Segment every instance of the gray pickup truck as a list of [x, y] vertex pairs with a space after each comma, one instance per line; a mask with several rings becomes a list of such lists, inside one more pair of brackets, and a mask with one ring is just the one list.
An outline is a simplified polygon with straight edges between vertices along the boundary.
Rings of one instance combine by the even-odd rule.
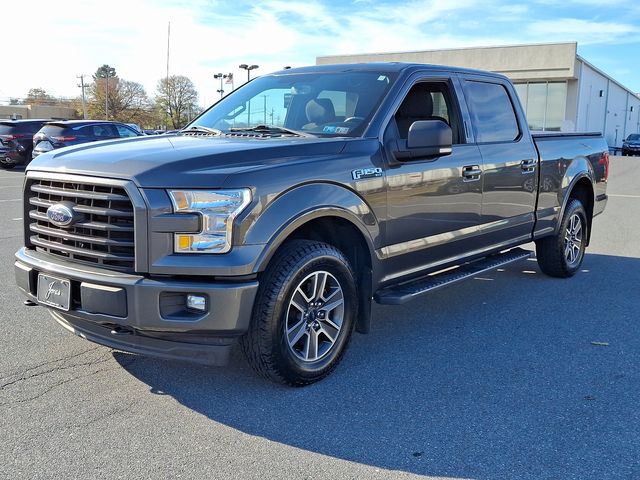
[[16, 253], [15, 277], [29, 304], [43, 304], [63, 327], [89, 340], [124, 351], [215, 365], [225, 364], [234, 342], [239, 340], [248, 360], [260, 375], [290, 385], [306, 385], [329, 375], [344, 354], [353, 330], [368, 332], [372, 303], [400, 304], [444, 286], [530, 256], [520, 245], [534, 241], [540, 270], [554, 277], [570, 277], [579, 270], [590, 236], [593, 217], [605, 209], [609, 156], [601, 134], [531, 134], [513, 86], [505, 76], [475, 70], [415, 64], [390, 63], [306, 67], [281, 71], [255, 79], [219, 101], [179, 133], [74, 146], [43, 154], [28, 166], [24, 187], [25, 246]]

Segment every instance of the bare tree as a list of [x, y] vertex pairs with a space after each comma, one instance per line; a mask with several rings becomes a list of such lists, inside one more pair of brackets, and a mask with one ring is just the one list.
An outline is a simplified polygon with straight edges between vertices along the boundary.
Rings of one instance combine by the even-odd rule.
[[189, 78], [179, 75], [175, 75], [161, 79], [158, 83], [157, 91], [155, 100], [158, 107], [166, 116], [167, 121], [174, 129], [181, 128], [187, 124], [199, 110], [197, 103], [198, 98], [198, 94], [193, 83]]
[[137, 123], [146, 124], [149, 117], [152, 113], [153, 107], [142, 85], [136, 82], [126, 80], [115, 77], [109, 79], [96, 76], [94, 82], [88, 89], [89, 102], [88, 107], [90, 118], [105, 118], [105, 108], [108, 108], [109, 119], [130, 123]]

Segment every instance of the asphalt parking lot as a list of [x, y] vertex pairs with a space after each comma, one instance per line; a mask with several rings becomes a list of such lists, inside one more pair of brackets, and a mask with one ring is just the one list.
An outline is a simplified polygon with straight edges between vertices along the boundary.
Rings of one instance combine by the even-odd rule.
[[256, 378], [237, 349], [229, 368], [219, 369], [166, 362], [122, 353], [86, 342], [58, 326], [43, 307], [25, 307], [13, 281], [13, 253], [22, 245], [21, 171], [0, 171], [0, 322], [0, 479], [166, 478], [319, 478], [630, 479], [640, 479], [640, 158], [614, 157], [611, 162], [608, 210], [594, 221], [594, 234], [581, 273], [566, 281], [543, 276], [532, 259], [399, 307], [374, 306], [374, 323], [370, 335], [355, 335], [345, 359], [333, 375], [321, 383], [302, 389], [283, 388]]

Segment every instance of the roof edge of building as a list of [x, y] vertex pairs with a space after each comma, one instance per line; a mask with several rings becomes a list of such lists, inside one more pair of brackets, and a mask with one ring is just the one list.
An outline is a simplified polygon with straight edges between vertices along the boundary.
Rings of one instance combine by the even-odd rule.
[[613, 83], [617, 85], [624, 90], [634, 96], [640, 99], [640, 93], [637, 93], [627, 87], [593, 64], [580, 55], [577, 55], [577, 59], [582, 62]]
[[544, 42], [520, 44], [494, 45], [461, 47], [451, 48], [429, 49], [425, 49], [401, 51], [392, 51], [367, 53], [367, 52], [351, 54], [317, 55], [315, 60], [324, 59], [335, 57], [348, 57], [371, 56], [393, 55], [404, 54], [413, 54], [427, 52], [458, 51], [488, 49], [511, 48], [521, 48], [541, 46], [548, 46], [557, 45], [559, 46], [574, 45], [577, 52], [577, 41], [569, 41], [565, 42]]

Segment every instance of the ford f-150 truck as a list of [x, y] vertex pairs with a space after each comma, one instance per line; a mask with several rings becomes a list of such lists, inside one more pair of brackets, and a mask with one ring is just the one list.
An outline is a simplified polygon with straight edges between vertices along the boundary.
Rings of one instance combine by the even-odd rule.
[[460, 280], [529, 257], [519, 246], [534, 240], [539, 268], [553, 277], [570, 277], [579, 270], [591, 233], [593, 217], [605, 209], [609, 157], [601, 134], [531, 134], [514, 88], [505, 76], [479, 71], [419, 64], [381, 63], [289, 69], [259, 77], [219, 101], [177, 134], [101, 142], [65, 148], [40, 155], [27, 169], [24, 190], [25, 246], [16, 253], [15, 274], [28, 303], [44, 305], [63, 327], [91, 341], [125, 351], [213, 365], [224, 365], [234, 342], [239, 340], [248, 360], [260, 375], [290, 385], [305, 385], [321, 379], [335, 368], [346, 349], [353, 330], [365, 333], [369, 330], [372, 303], [399, 304]]

